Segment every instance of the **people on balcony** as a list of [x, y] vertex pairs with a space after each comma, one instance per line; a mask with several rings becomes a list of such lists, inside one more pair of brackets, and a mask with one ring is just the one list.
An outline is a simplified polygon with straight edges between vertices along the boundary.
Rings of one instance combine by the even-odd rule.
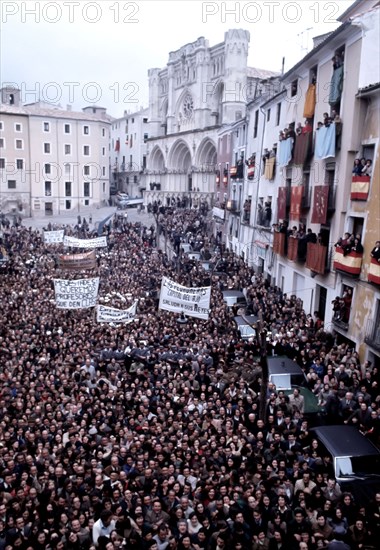
[[264, 203], [264, 225], [269, 228], [272, 215], [272, 209], [271, 202], [268, 201]]
[[361, 239], [359, 236], [355, 236], [354, 241], [354, 243], [351, 249], [351, 251], [353, 251], [359, 254], [362, 254], [364, 251], [364, 249], [361, 243]]
[[265, 148], [262, 157], [263, 167], [263, 171], [265, 168], [265, 164], [267, 160], [268, 160], [270, 156], [270, 152], [269, 152], [268, 148]]
[[370, 254], [373, 259], [380, 263], [380, 240], [376, 241], [375, 246], [372, 250]]
[[352, 249], [353, 245], [354, 247], [355, 236], [350, 234], [349, 232], [345, 232], [343, 239], [341, 236], [339, 239], [335, 244], [334, 247], [339, 247], [343, 249], [343, 255], [345, 256], [349, 254]]
[[257, 210], [257, 224], [260, 225], [264, 225], [264, 209], [262, 204], [260, 203], [258, 203]]
[[242, 155], [241, 157], [237, 162], [236, 168], [237, 168], [236, 174], [236, 178], [239, 179], [243, 179], [244, 177], [244, 158]]
[[307, 120], [306, 118], [305, 123], [302, 129], [302, 133], [304, 134], [312, 132], [313, 129], [312, 126], [311, 122], [308, 118]]
[[343, 62], [343, 58], [340, 54], [336, 54], [332, 59], [333, 65], [333, 69], [335, 70], [342, 66], [344, 61]]
[[352, 302], [352, 289], [350, 288], [346, 288], [345, 292], [343, 294], [342, 299], [344, 304], [342, 320], [345, 324], [349, 322], [351, 306]]
[[317, 235], [313, 232], [311, 228], [310, 227], [307, 231], [305, 238], [306, 239], [306, 243], [311, 243], [316, 244], [318, 239], [317, 240]]
[[370, 159], [366, 159], [364, 167], [362, 164], [362, 170], [361, 175], [373, 176], [372, 175], [372, 160]]
[[354, 161], [353, 169], [352, 171], [353, 175], [358, 176], [360, 176], [362, 173], [363, 167], [360, 159], [358, 158], [357, 157]]
[[250, 217], [251, 201], [247, 199], [246, 199], [243, 206], [243, 217], [244, 221], [248, 222]]
[[341, 314], [342, 310], [341, 299], [339, 296], [336, 296], [334, 300], [332, 302], [333, 315], [333, 319], [337, 321], [341, 320]]

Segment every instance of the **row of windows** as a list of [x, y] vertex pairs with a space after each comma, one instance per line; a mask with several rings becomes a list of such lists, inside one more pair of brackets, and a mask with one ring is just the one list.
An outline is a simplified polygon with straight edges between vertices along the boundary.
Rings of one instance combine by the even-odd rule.
[[[24, 150], [24, 139], [16, 139], [14, 145], [16, 150]], [[51, 142], [44, 142], [43, 145], [43, 152], [46, 154], [51, 154], [52, 150]], [[65, 155], [72, 155], [72, 144], [64, 144], [63, 151]], [[91, 150], [89, 145], [83, 145], [83, 156], [90, 156]], [[6, 143], [4, 138], [0, 138], [0, 149], [6, 149]], [[102, 146], [102, 156], [106, 156], [106, 148]]]
[[[128, 131], [128, 125], [129, 119], [132, 125], [133, 123], [134, 125], [135, 119], [133, 118], [130, 119], [129, 118], [125, 127], [125, 132], [127, 135]], [[113, 130], [116, 129], [120, 128], [122, 123], [120, 122], [113, 124], [112, 127]], [[144, 124], [148, 123], [148, 118], [143, 117], [143, 122]]]
[[[51, 129], [51, 123], [47, 121], [42, 122], [42, 128], [45, 133], [50, 133]], [[72, 125], [68, 123], [65, 123], [63, 129], [64, 134], [71, 134]], [[23, 132], [23, 127], [22, 123], [14, 123], [14, 128], [15, 132]], [[83, 135], [90, 135], [90, 125], [83, 125], [82, 129], [83, 131]], [[0, 131], [4, 130], [4, 122], [0, 120]], [[102, 137], [106, 137], [106, 129], [102, 127]]]
[[[44, 192], [45, 196], [52, 196], [53, 192], [53, 182], [49, 181], [44, 181]], [[91, 197], [91, 182], [85, 181], [82, 188], [84, 197]], [[65, 185], [65, 197], [72, 197], [73, 186], [72, 182], [66, 180]], [[7, 180], [7, 185], [8, 189], [17, 189], [17, 184], [16, 180]]]
[[[16, 168], [20, 170], [23, 170], [24, 168], [24, 159], [16, 159]], [[6, 163], [5, 158], [0, 158], [0, 169], [5, 169], [5, 167]]]
[[[49, 163], [45, 163], [44, 166], [43, 173], [46, 175], [51, 175], [52, 173], [57, 171], [57, 167], [58, 166], [54, 165], [54, 170], [52, 170], [53, 166]], [[16, 165], [16, 169], [23, 170], [25, 166], [25, 162], [24, 159], [16, 159], [15, 161]], [[91, 166], [87, 165], [83, 165], [83, 175], [87, 176], [91, 176]], [[65, 170], [65, 174], [70, 174], [73, 168], [70, 163], [65, 163], [64, 166]], [[6, 158], [0, 158], [0, 169], [5, 169], [6, 165]], [[102, 176], [106, 176], [106, 168], [104, 165], [102, 168]], [[98, 172], [96, 169], [96, 177], [98, 177]]]

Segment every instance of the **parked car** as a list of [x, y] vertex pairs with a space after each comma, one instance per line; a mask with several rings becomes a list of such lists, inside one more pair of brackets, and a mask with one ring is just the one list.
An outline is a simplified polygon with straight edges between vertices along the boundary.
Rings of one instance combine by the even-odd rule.
[[338, 482], [342, 491], [351, 492], [358, 506], [366, 504], [380, 491], [380, 450], [370, 441], [354, 426], [340, 425], [331, 425], [329, 426], [320, 426], [316, 427], [311, 430], [311, 435], [317, 439], [321, 445], [322, 453], [326, 453], [331, 456], [336, 481]]
[[191, 245], [188, 243], [185, 242], [181, 243], [180, 247], [183, 253], [187, 254], [193, 250]]
[[247, 301], [245, 296], [243, 292], [238, 290], [228, 289], [222, 291], [223, 297], [223, 299], [226, 303], [229, 308], [230, 308], [236, 305], [241, 308], [245, 308], [247, 305]]
[[127, 197], [119, 199], [117, 202], [117, 206], [122, 209], [129, 208], [136, 208], [140, 207], [140, 209], [143, 205], [143, 198], [131, 198], [127, 196]]
[[256, 330], [253, 325], [258, 322], [258, 317], [250, 315], [245, 315], [241, 316], [235, 316], [234, 319], [235, 322], [243, 340], [246, 340], [250, 338], [254, 338], [256, 335]]
[[280, 390], [284, 391], [285, 395], [290, 395], [296, 387], [304, 398], [304, 417], [308, 420], [310, 425], [313, 426], [324, 423], [324, 409], [319, 405], [317, 396], [307, 387], [307, 380], [304, 372], [298, 364], [287, 356], [267, 356], [268, 374], [268, 380], [276, 385], [276, 391]]

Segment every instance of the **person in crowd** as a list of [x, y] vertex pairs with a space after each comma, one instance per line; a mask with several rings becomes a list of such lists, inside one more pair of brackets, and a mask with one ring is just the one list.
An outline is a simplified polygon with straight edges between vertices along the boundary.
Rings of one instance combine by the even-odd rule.
[[352, 171], [353, 175], [359, 176], [362, 174], [363, 168], [361, 162], [362, 161], [358, 158], [354, 160], [353, 170]]
[[380, 263], [380, 240], [376, 241], [374, 248], [371, 251], [371, 257], [379, 263]]
[[372, 175], [372, 161], [371, 159], [367, 159], [365, 162], [364, 166], [362, 165], [361, 175], [373, 176]]

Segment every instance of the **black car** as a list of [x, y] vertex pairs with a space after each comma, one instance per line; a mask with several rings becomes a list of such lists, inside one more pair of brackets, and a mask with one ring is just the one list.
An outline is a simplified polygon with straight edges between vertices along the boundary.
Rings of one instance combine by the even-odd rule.
[[380, 491], [380, 450], [370, 441], [354, 426], [330, 425], [332, 426], [322, 426], [316, 427], [311, 430], [312, 436], [316, 438], [320, 443], [324, 452], [331, 456], [333, 466], [336, 480], [339, 484], [342, 491], [346, 491], [352, 493], [358, 505], [368, 504], [368, 501], [374, 498], [375, 494]]

